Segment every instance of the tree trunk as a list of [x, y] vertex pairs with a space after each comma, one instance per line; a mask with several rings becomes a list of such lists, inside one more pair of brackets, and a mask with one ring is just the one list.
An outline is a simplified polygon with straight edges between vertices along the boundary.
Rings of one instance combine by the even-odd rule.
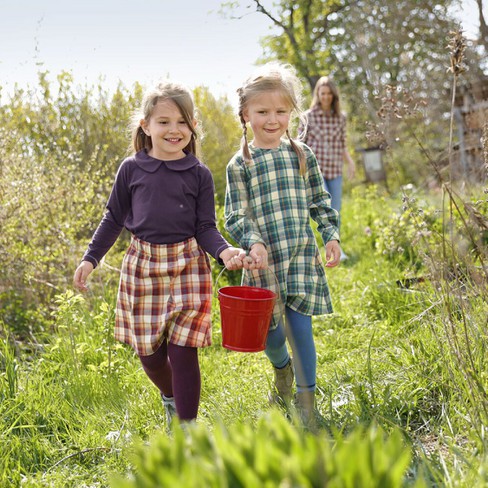
[[479, 38], [479, 42], [484, 48], [488, 53], [488, 26], [485, 19], [483, 12], [483, 0], [477, 0], [478, 9], [479, 15], [480, 27]]

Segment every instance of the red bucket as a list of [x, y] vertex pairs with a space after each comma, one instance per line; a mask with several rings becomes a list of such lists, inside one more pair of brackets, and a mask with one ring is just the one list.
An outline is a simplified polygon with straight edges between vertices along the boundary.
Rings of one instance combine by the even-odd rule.
[[264, 350], [267, 336], [272, 317], [277, 295], [272, 291], [262, 288], [246, 286], [229, 286], [219, 289], [218, 298], [220, 303], [222, 334], [222, 346], [228, 349], [243, 352], [258, 352]]

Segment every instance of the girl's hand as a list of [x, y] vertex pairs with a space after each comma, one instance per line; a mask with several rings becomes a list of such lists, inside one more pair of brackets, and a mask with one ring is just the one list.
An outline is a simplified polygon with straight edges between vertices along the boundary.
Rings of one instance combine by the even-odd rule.
[[78, 267], [75, 272], [73, 280], [73, 284], [75, 288], [82, 292], [86, 292], [88, 289], [86, 282], [89, 275], [93, 270], [94, 268], [92, 263], [87, 261], [83, 261]]
[[219, 257], [224, 263], [225, 267], [229, 270], [234, 270], [241, 269], [244, 265], [244, 261], [246, 258], [246, 252], [242, 249], [233, 247], [229, 247], [220, 253]]
[[266, 247], [262, 243], [257, 243], [252, 245], [248, 256], [252, 259], [252, 263], [250, 262], [247, 263], [246, 269], [264, 269], [268, 267], [268, 255]]
[[326, 243], [325, 247], [326, 251], [326, 267], [333, 267], [337, 266], [340, 262], [341, 249], [338, 241], [333, 240]]

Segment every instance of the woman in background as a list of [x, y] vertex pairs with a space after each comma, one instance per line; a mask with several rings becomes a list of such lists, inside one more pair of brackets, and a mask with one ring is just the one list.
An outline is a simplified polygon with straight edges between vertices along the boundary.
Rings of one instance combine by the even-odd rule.
[[[346, 119], [340, 108], [340, 102], [339, 91], [330, 77], [322, 76], [317, 82], [314, 88], [311, 106], [305, 113], [306, 125], [301, 124], [299, 128], [300, 139], [312, 149], [318, 161], [326, 185], [326, 189], [330, 193], [332, 202], [331, 206], [340, 213], [342, 200], [343, 166], [345, 161], [348, 165], [348, 178], [353, 179], [355, 175], [355, 164], [346, 147]], [[347, 259], [347, 255], [341, 251], [341, 260]]]

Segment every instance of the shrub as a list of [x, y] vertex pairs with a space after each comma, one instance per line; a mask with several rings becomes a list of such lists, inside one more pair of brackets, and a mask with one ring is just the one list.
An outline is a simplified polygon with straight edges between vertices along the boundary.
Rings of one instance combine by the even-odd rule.
[[218, 423], [213, 433], [198, 425], [187, 425], [175, 428], [173, 439], [163, 435], [155, 436], [147, 446], [139, 445], [135, 451], [133, 472], [128, 479], [114, 478], [111, 486], [119, 488], [151, 488], [157, 486], [214, 487], [261, 487], [293, 486], [305, 488], [310, 487], [375, 487], [426, 486], [420, 473], [407, 483], [412, 456], [400, 433], [396, 431], [389, 436], [375, 426], [368, 429], [358, 428], [347, 437], [334, 440], [323, 435], [315, 436], [290, 423], [277, 410], [260, 418], [255, 428], [247, 423], [238, 423], [227, 428]]

